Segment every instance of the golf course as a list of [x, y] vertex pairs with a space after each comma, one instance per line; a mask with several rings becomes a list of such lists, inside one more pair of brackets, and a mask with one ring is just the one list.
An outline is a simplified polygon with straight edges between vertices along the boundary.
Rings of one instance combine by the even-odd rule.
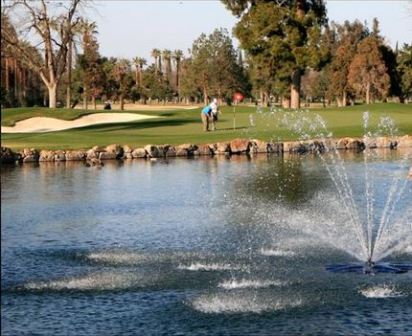
[[[203, 132], [200, 117], [200, 108], [192, 109], [177, 108], [173, 110], [151, 110], [127, 111], [127, 114], [136, 114], [143, 117], [138, 120], [125, 122], [99, 123], [87, 126], [52, 132], [28, 133], [2, 133], [1, 137], [2, 145], [15, 149], [21, 149], [27, 147], [39, 149], [85, 149], [96, 145], [103, 146], [115, 143], [128, 145], [134, 147], [150, 144], [167, 144], [176, 145], [186, 143], [194, 143], [198, 144], [225, 141], [237, 138], [247, 138], [254, 137], [258, 134], [260, 139], [265, 140], [276, 139], [293, 140], [297, 137], [284, 129], [280, 128], [270, 123], [257, 120], [255, 125], [251, 127], [250, 120], [251, 116], [257, 116], [257, 107], [241, 106], [223, 106], [216, 132]], [[400, 135], [405, 134], [412, 134], [412, 105], [391, 103], [378, 103], [367, 105], [358, 105], [341, 108], [332, 107], [311, 109], [311, 112], [321, 115], [327, 122], [327, 127], [334, 137], [358, 137], [363, 135], [362, 116], [365, 111], [369, 111], [372, 125], [381, 117], [386, 116], [391, 117], [395, 122]], [[109, 111], [97, 110], [90, 110], [35, 108], [11, 108], [1, 110], [1, 126], [12, 126], [19, 122], [30, 118], [41, 117], [54, 118], [64, 120], [73, 120], [95, 113], [106, 113], [122, 115], [124, 111], [113, 110]], [[268, 113], [269, 108], [263, 110]], [[151, 117], [147, 120], [144, 116]]]

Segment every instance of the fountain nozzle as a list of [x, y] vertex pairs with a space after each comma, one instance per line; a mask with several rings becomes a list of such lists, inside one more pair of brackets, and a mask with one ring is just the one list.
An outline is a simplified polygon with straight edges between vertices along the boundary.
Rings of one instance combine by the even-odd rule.
[[374, 269], [375, 263], [371, 260], [373, 259], [369, 258], [368, 259], [365, 263], [363, 269], [363, 273], [366, 274], [374, 274]]

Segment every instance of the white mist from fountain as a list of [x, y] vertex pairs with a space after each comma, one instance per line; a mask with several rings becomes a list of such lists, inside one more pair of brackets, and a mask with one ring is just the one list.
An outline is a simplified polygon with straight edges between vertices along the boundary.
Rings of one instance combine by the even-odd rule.
[[[379, 137], [394, 139], [398, 132], [393, 120], [388, 117], [381, 117], [376, 128], [372, 127], [369, 112], [364, 112], [363, 117], [364, 136], [363, 166], [356, 177], [349, 174], [343, 157], [332, 134], [327, 128], [326, 121], [318, 114], [305, 110], [284, 110], [271, 108], [269, 112], [264, 112], [260, 109], [250, 117], [252, 133], [257, 128], [267, 131], [270, 127], [274, 133], [281, 134], [283, 128], [296, 135], [299, 141], [308, 144], [320, 159], [336, 189], [336, 195], [318, 195], [308, 207], [292, 214], [290, 220], [285, 220], [289, 228], [301, 231], [304, 235], [313, 236], [327, 244], [344, 251], [370, 266], [396, 252], [401, 251], [412, 244], [412, 199], [404, 199], [411, 196], [411, 183], [407, 178], [411, 152], [402, 153], [400, 162], [395, 169], [385, 176], [376, 168], [378, 155], [376, 143]], [[324, 209], [324, 214], [319, 214], [319, 208], [314, 215], [313, 208], [320, 202], [327, 202], [329, 209]], [[271, 141], [280, 142], [280, 137], [273, 137]], [[402, 209], [397, 209], [402, 200]]]

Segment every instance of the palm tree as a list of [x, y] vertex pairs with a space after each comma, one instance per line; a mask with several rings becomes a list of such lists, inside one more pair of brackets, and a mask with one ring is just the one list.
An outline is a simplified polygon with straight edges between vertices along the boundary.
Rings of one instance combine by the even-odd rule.
[[180, 77], [180, 67], [183, 54], [182, 50], [175, 50], [172, 56], [175, 62], [176, 71], [175, 84], [176, 90], [178, 93], [180, 99], [180, 85], [179, 81]]
[[124, 96], [126, 92], [127, 88], [126, 77], [130, 70], [130, 62], [126, 59], [119, 59], [114, 66], [112, 72], [113, 70], [113, 75], [114, 79], [118, 82], [119, 86], [119, 91], [120, 109], [124, 111]]
[[[97, 33], [97, 26], [96, 22], [84, 20], [82, 20], [79, 25], [79, 32], [81, 32], [82, 36], [82, 46], [83, 52], [84, 54], [88, 46], [92, 41]], [[88, 109], [88, 88], [86, 75], [84, 73], [83, 92], [83, 103], [84, 109]]]
[[147, 63], [146, 59], [140, 57], [136, 57], [132, 59], [135, 66], [136, 71], [135, 74], [135, 80], [137, 88], [142, 85], [142, 74], [143, 66]]
[[161, 52], [160, 50], [155, 48], [155, 49], [152, 50], [151, 55], [155, 60], [155, 73], [157, 74], [159, 69], [158, 66], [158, 64], [161, 64], [161, 62], [160, 58]]
[[172, 54], [170, 50], [165, 49], [162, 53], [162, 56], [165, 63], [164, 65], [165, 69], [164, 73], [164, 77], [170, 81], [171, 79], [171, 62]]

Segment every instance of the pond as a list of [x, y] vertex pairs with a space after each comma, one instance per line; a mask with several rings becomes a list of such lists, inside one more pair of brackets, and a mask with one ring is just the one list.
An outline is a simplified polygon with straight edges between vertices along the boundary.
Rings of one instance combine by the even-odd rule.
[[[410, 334], [412, 327], [412, 273], [367, 275], [349, 273], [339, 274], [327, 272], [325, 264], [358, 261], [359, 248], [351, 229], [345, 227], [347, 213], [340, 198], [343, 189], [336, 188], [333, 178], [320, 158], [313, 155], [299, 156], [272, 156], [261, 155], [249, 158], [243, 156], [147, 161], [106, 162], [103, 168], [87, 168], [81, 163], [48, 163], [2, 168], [1, 179], [2, 262], [1, 307], [2, 335], [36, 334], [41, 335], [212, 335], [267, 334], [285, 335]], [[344, 155], [344, 171], [353, 190], [352, 199], [362, 218], [373, 205], [372, 221], [386, 210], [388, 227], [381, 252], [382, 261], [410, 262], [412, 258], [411, 219], [412, 181], [404, 181], [410, 164], [400, 152], [387, 150], [375, 155], [369, 166], [370, 183], [364, 183], [365, 167], [364, 154], [351, 152]], [[388, 207], [388, 195], [392, 189], [393, 207]], [[400, 176], [396, 186], [392, 178], [399, 172]], [[373, 187], [373, 198], [366, 191]]]

